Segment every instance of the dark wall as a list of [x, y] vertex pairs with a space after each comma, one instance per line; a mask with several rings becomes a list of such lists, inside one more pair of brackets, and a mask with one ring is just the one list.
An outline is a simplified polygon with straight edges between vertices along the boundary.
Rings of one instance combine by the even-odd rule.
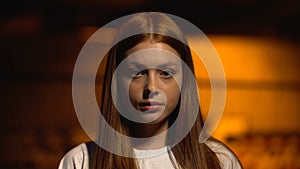
[[89, 139], [82, 130], [77, 120], [72, 101], [72, 72], [77, 57], [84, 42], [82, 38], [82, 28], [88, 26], [101, 26], [112, 20], [133, 12], [146, 11], [157, 11], [170, 13], [184, 18], [196, 24], [205, 34], [267, 36], [281, 38], [299, 44], [299, 36], [300, 6], [298, 1], [286, 1], [282, 0], [272, 1], [242, 1], [235, 0], [228, 2], [219, 0], [198, 2], [194, 1], [184, 1], [163, 2], [154, 0], [150, 1], [111, 2], [107, 1], [97, 2], [92, 0], [87, 2], [81, 1], [48, 1], [38, 2], [30, 0], [16, 2], [10, 1], [1, 5], [0, 30], [0, 49], [1, 53], [0, 70], [0, 106], [1, 114], [0, 123], [1, 127], [0, 146], [0, 164], [3, 168], [20, 169], [33, 168], [44, 169], [51, 169], [56, 168], [60, 159], [66, 151], [79, 143]]

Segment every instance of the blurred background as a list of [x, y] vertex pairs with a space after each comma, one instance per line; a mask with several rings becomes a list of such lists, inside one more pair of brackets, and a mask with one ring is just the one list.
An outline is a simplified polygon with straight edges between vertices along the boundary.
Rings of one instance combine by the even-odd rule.
[[[50, 169], [57, 168], [59, 162], [63, 155], [73, 147], [89, 139], [82, 129], [78, 121], [73, 107], [71, 87], [72, 83], [72, 73], [76, 59], [84, 43], [98, 28], [115, 19], [134, 12], [149, 11], [166, 12], [183, 18], [194, 24], [208, 36], [218, 53], [223, 64], [227, 80], [227, 98], [223, 116], [214, 136], [226, 143], [237, 155], [246, 169], [300, 169], [300, 79], [299, 75], [300, 59], [300, 1], [294, 0], [228, 0], [198, 0], [186, 1], [130, 0], [126, 1], [116, 0], [91, 0], [85, 1], [75, 0], [47, 1], [22, 0], [3, 3], [0, 8], [0, 49], [1, 53], [0, 70], [0, 109], [1, 113], [0, 124], [0, 164], [2, 168], [19, 169]], [[204, 112], [208, 111], [210, 104], [210, 87], [205, 73], [201, 74], [201, 63], [197, 62], [196, 66], [199, 76], [201, 104]], [[194, 36], [195, 41], [199, 40]]]

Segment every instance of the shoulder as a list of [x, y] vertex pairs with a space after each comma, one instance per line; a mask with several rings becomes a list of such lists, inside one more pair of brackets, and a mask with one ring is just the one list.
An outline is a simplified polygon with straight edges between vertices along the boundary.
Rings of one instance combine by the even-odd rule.
[[220, 161], [221, 167], [223, 169], [242, 169], [242, 166], [239, 160], [232, 150], [224, 144], [222, 142], [214, 141], [207, 141], [206, 143], [209, 148], [216, 153], [217, 156]]
[[85, 142], [87, 143], [83, 143], [73, 148], [66, 153], [60, 161], [58, 169], [88, 169], [89, 167], [89, 162], [91, 155], [92, 149], [96, 146], [91, 142]]

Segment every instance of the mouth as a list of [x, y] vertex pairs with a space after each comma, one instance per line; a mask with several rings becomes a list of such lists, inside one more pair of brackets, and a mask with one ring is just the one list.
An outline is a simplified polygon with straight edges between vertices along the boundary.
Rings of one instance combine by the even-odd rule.
[[147, 102], [143, 102], [139, 103], [139, 105], [142, 111], [150, 111], [152, 112], [162, 110], [164, 108], [165, 104], [160, 102], [154, 101], [145, 101]]

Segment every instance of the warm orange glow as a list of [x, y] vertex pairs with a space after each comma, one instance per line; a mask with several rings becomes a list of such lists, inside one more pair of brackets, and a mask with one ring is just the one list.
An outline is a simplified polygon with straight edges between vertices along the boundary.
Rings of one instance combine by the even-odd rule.
[[[298, 71], [299, 64], [298, 59], [300, 50], [291, 45], [275, 39], [267, 39], [250, 37], [232, 36], [211, 36], [210, 38], [214, 45], [224, 66], [227, 82], [227, 103], [225, 109], [224, 120], [229, 113], [231, 119], [235, 117], [247, 121], [248, 130], [283, 131], [289, 130], [294, 131], [299, 131], [300, 125], [297, 121], [299, 110], [298, 104], [296, 103], [300, 96], [298, 87], [295, 87], [299, 84]], [[196, 74], [200, 88], [199, 90], [202, 103], [205, 110], [208, 109], [210, 101], [210, 88], [207, 73], [203, 65], [200, 60], [194, 57]], [[285, 113], [281, 112], [285, 109]], [[193, 40], [197, 40], [195, 37]]]
[[[300, 123], [298, 122], [300, 115], [300, 107], [298, 106], [300, 98], [300, 81], [298, 73], [298, 69], [300, 65], [299, 59], [300, 51], [296, 45], [282, 40], [258, 37], [236, 36], [209, 36], [209, 37], [216, 49], [223, 64], [227, 81], [227, 98], [224, 113], [221, 121], [213, 136], [228, 144], [237, 154], [246, 169], [258, 168], [263, 169], [286, 168], [299, 168], [299, 141]], [[198, 82], [202, 109], [206, 114], [209, 108], [211, 96], [207, 73], [202, 63], [194, 54], [195, 69]], [[197, 37], [193, 37], [192, 40], [197, 42]], [[205, 85], [201, 85], [203, 81]]]

